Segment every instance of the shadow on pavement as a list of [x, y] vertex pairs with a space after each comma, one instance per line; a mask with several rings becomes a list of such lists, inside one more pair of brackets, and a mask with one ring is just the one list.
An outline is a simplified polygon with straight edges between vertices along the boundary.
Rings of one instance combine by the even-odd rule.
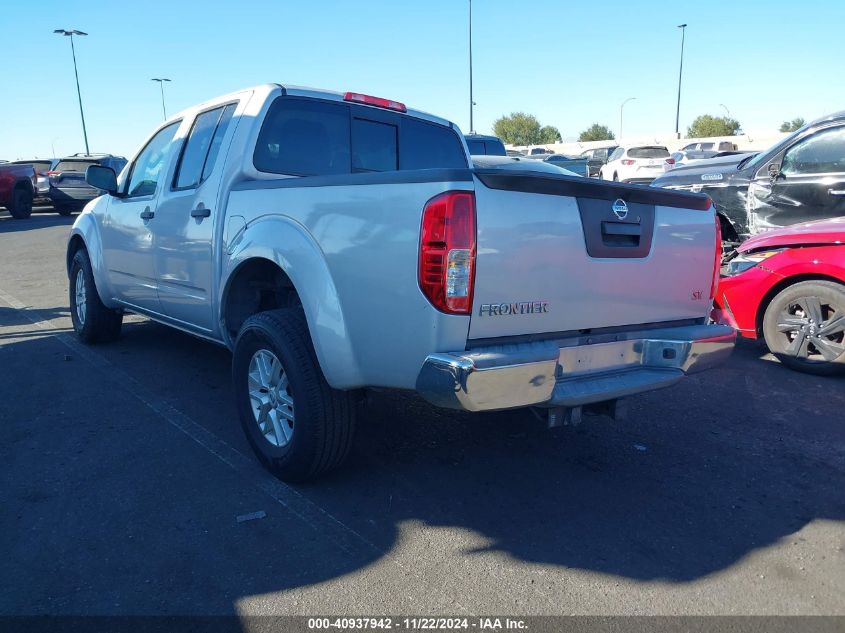
[[12, 218], [8, 212], [4, 211], [0, 211], [0, 233], [7, 233], [65, 225], [71, 226], [77, 217], [77, 213], [70, 216], [61, 216], [50, 208], [42, 209], [36, 208], [33, 213], [29, 218], [20, 220]]
[[[757, 347], [743, 346], [723, 369], [688, 379], [676, 388], [633, 398], [628, 422], [589, 417], [581, 427], [550, 433], [526, 411], [473, 415], [436, 410], [407, 393], [378, 393], [362, 412], [359, 434], [347, 467], [320, 482], [297, 488], [309, 499], [377, 546], [379, 551], [341, 551], [325, 541], [319, 526], [304, 526], [282, 507], [259, 495], [213, 457], [167, 425], [114, 384], [103, 383], [80, 362], [60, 363], [63, 346], [42, 340], [0, 344], [0, 355], [18, 375], [18, 390], [5, 383], [0, 396], [16, 398], [3, 432], [3, 475], [13, 500], [2, 530], [26, 535], [10, 554], [17, 564], [6, 568], [7, 605], [29, 604], [54, 563], [64, 556], [74, 565], [71, 581], [52, 587], [67, 600], [43, 608], [60, 612], [85, 608], [117, 613], [128, 606], [165, 604], [175, 612], [229, 612], [239, 598], [315, 584], [361, 569], [393, 551], [400, 531], [407, 522], [472, 532], [479, 544], [460, 554], [469, 559], [492, 550], [520, 561], [599, 572], [639, 580], [692, 581], [732, 566], [749, 553], [794, 533], [814, 519], [845, 520], [841, 416], [844, 400], [841, 380], [804, 376], [760, 360]], [[96, 351], [228, 443], [249, 455], [233, 412], [227, 352], [154, 323], [129, 324], [121, 341]], [[63, 415], [48, 420], [37, 400], [38, 373], [51, 375], [52, 400]], [[234, 514], [265, 508], [269, 519], [237, 526]], [[18, 559], [28, 567], [30, 580], [7, 577], [19, 570]], [[812, 394], [828, 394], [808, 407]]]

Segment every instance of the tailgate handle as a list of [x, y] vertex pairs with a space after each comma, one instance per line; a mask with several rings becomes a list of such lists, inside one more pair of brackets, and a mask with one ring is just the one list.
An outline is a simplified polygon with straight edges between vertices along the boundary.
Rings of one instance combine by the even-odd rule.
[[610, 221], [602, 221], [602, 233], [605, 235], [614, 235], [637, 236], [641, 236], [641, 225], [638, 223], [626, 223]]
[[607, 246], [616, 247], [639, 247], [642, 233], [642, 228], [640, 223], [627, 223], [611, 221], [601, 221], [602, 242]]

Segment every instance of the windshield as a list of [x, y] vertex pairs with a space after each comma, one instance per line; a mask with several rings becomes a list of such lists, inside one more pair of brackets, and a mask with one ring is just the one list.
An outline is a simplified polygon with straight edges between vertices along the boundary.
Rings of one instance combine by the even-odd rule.
[[738, 163], [737, 168], [738, 170], [746, 167], [755, 169], [761, 165], [772, 152], [776, 148], [784, 146], [791, 143], [793, 139], [797, 137], [803, 130], [803, 128], [794, 132], [784, 139], [766, 150], [755, 155], [744, 159]]

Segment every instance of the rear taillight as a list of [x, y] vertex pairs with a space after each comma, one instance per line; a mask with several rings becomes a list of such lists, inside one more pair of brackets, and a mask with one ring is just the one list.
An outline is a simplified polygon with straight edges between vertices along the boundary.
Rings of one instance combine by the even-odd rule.
[[722, 242], [720, 218], [714, 204], [712, 207], [715, 219], [715, 257], [713, 275], [711, 284], [710, 295], [711, 302], [715, 297], [717, 292], [720, 275], [722, 252]]
[[384, 108], [405, 113], [407, 109], [403, 103], [396, 101], [373, 96], [350, 92], [346, 92], [344, 96], [344, 100], [347, 101]]
[[673, 165], [675, 164], [675, 160], [672, 158], [668, 158], [665, 160], [666, 164]]
[[475, 205], [474, 193], [459, 191], [443, 193], [428, 201], [423, 212], [419, 258], [418, 278], [420, 287], [426, 297], [440, 311], [453, 314], [470, 314], [472, 305], [476, 248]]
[[60, 173], [61, 172], [50, 170], [45, 173], [46, 176], [51, 177], [58, 176]]
[[635, 164], [635, 160], [628, 159], [624, 159], [620, 162], [624, 165], [628, 166], [633, 165]]

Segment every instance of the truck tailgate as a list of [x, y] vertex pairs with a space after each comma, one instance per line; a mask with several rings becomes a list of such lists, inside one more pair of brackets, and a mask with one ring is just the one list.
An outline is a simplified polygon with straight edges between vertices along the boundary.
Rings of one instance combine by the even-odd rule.
[[600, 328], [641, 325], [704, 318], [709, 312], [715, 253], [715, 218], [708, 197], [627, 185], [525, 173], [477, 170], [475, 191], [478, 234], [476, 276], [469, 339], [486, 339], [536, 334], [569, 333]]

